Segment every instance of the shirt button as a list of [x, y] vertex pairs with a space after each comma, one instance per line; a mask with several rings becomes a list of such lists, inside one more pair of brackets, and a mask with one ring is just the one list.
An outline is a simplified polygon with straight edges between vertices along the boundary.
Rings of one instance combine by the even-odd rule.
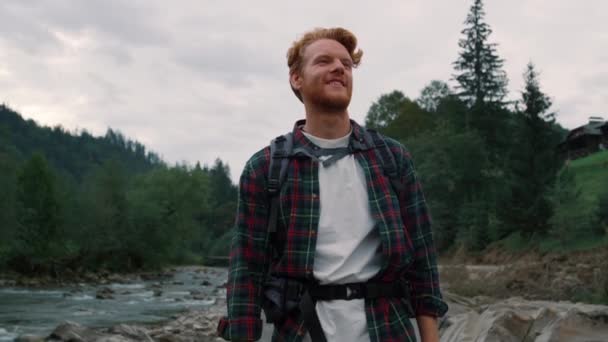
[[318, 196], [316, 193], [313, 193], [312, 196], [315, 200]]
[[309, 236], [314, 236], [315, 235], [315, 231], [310, 230], [312, 231], [309, 232]]

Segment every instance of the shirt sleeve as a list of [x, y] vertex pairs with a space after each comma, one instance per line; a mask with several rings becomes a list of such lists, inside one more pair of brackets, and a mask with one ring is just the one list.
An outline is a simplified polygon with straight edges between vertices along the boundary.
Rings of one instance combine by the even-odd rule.
[[411, 155], [402, 145], [398, 143], [398, 150], [393, 152], [400, 168], [400, 175], [403, 187], [400, 192], [399, 197], [403, 222], [411, 234], [413, 253], [413, 264], [404, 274], [410, 285], [411, 293], [411, 304], [416, 316], [423, 315], [442, 317], [447, 311], [448, 307], [442, 297], [440, 289], [436, 253], [431, 228], [431, 219], [419, 179], [417, 177]]
[[227, 309], [228, 317], [221, 320], [218, 329], [218, 334], [226, 340], [237, 341], [254, 341], [260, 339], [263, 325], [261, 318], [262, 282], [267, 271], [268, 257], [268, 203], [265, 186], [265, 169], [256, 165], [262, 164], [259, 159], [263, 158], [263, 154], [259, 153], [257, 163], [254, 155], [248, 162], [240, 178], [237, 215], [232, 237], [227, 288]]

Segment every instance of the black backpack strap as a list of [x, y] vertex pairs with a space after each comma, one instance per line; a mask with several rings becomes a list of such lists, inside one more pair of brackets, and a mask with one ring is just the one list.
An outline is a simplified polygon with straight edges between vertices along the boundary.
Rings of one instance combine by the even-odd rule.
[[305, 291], [300, 301], [299, 307], [303, 317], [304, 323], [310, 335], [312, 341], [317, 342], [326, 342], [327, 340], [325, 336], [318, 316], [316, 310], [316, 300], [312, 296], [309, 291]]
[[270, 146], [270, 159], [268, 181], [266, 190], [270, 200], [270, 211], [268, 223], [268, 232], [272, 234], [276, 232], [278, 217], [279, 197], [279, 193], [282, 185], [285, 180], [289, 163], [289, 159], [292, 153], [293, 137], [291, 133], [280, 136], [272, 140]]
[[393, 153], [391, 152], [382, 135], [376, 131], [372, 129], [367, 129], [366, 132], [369, 136], [373, 142], [377, 156], [379, 157], [383, 169], [385, 174], [388, 178], [393, 188], [396, 193], [400, 193], [403, 189], [403, 185], [400, 180], [398, 167]]

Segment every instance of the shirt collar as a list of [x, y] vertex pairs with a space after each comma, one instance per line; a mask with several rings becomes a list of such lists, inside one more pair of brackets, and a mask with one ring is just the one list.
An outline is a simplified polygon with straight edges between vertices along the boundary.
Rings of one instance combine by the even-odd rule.
[[[366, 130], [353, 120], [351, 118], [350, 122], [352, 130], [349, 140], [349, 147], [352, 151], [367, 150], [373, 148], [373, 142]], [[293, 147], [294, 149], [298, 148], [313, 149], [316, 145], [309, 140], [302, 132], [301, 127], [305, 125], [306, 121], [307, 120], [304, 119], [296, 121], [292, 132], [293, 136]]]

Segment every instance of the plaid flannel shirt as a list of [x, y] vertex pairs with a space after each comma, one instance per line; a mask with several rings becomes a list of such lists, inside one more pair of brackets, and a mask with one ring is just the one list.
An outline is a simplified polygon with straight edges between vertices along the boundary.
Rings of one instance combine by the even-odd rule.
[[[272, 260], [268, 231], [269, 202], [266, 186], [269, 171], [270, 151], [268, 145], [249, 159], [240, 178], [237, 220], [233, 234], [227, 289], [227, 303], [228, 317], [221, 320], [218, 329], [221, 336], [232, 341], [251, 341], [259, 339], [263, 324], [261, 320], [262, 284], [270, 266], [273, 274], [306, 281], [312, 279], [317, 230], [320, 214], [318, 163], [310, 158], [294, 158], [290, 161], [285, 182], [281, 188], [277, 232], [278, 246], [284, 246], [279, 260]], [[410, 285], [410, 299], [388, 298], [365, 299], [365, 307], [368, 330], [371, 341], [413, 341], [416, 337], [409, 318], [413, 309], [415, 315], [442, 316], [448, 310], [440, 292], [435, 249], [432, 237], [430, 219], [420, 184], [416, 176], [410, 154], [399, 142], [385, 137], [386, 143], [395, 157], [403, 190], [397, 195], [386, 177], [372, 142], [366, 140], [363, 128], [351, 120], [352, 132], [349, 143], [357, 161], [363, 169], [367, 183], [370, 210], [381, 240], [382, 266], [379, 272], [371, 281], [392, 282], [406, 279]], [[307, 332], [298, 309], [275, 327], [272, 341], [301, 341]], [[293, 132], [293, 148], [317, 148], [303, 134], [299, 128], [303, 123], [302, 119], [296, 123]]]

